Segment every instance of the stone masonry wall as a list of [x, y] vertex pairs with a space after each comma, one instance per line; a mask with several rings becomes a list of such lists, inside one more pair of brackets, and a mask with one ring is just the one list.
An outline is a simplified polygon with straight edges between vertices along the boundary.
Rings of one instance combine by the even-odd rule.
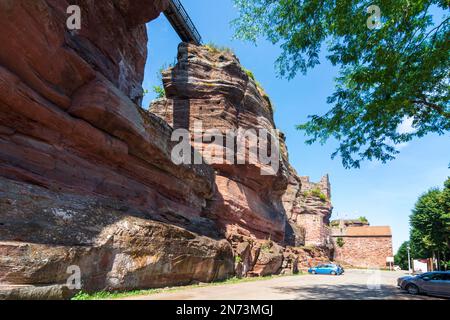
[[317, 183], [311, 182], [309, 176], [301, 176], [300, 178], [302, 186], [302, 191], [309, 191], [314, 189], [318, 189], [323, 193], [329, 198], [331, 198], [331, 185], [330, 183], [328, 174], [324, 176], [323, 176], [319, 182]]
[[392, 246], [392, 239], [390, 236], [368, 237], [347, 237], [343, 236], [342, 238], [344, 243], [341, 248], [336, 242], [338, 237], [333, 237], [334, 249], [334, 260], [346, 265], [357, 267], [371, 267], [386, 268], [386, 257], [390, 257], [393, 255]]

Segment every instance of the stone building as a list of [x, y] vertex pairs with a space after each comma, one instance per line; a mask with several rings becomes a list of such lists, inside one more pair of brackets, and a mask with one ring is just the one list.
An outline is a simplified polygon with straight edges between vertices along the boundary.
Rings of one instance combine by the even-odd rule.
[[344, 265], [356, 267], [383, 268], [387, 267], [386, 259], [393, 256], [392, 243], [392, 235], [390, 226], [370, 226], [368, 222], [364, 222], [357, 220], [337, 220], [331, 222], [332, 228], [331, 234], [334, 247], [334, 260]]
[[[288, 185], [288, 191], [283, 199], [284, 206], [286, 210], [288, 221], [295, 235], [296, 242], [302, 242], [301, 245], [327, 247], [331, 244], [329, 220], [332, 212], [331, 197], [331, 188], [328, 175], [324, 175], [318, 183], [311, 182], [309, 177], [305, 176], [296, 176], [295, 184]], [[296, 198], [291, 196], [296, 190]]]
[[330, 217], [332, 212], [331, 197], [331, 186], [329, 180], [329, 176], [325, 174], [318, 183], [311, 182], [308, 176], [304, 176], [300, 177], [302, 184], [301, 191], [302, 189], [301, 213], [297, 218], [297, 222], [305, 227], [306, 231], [305, 236], [305, 245], [324, 246], [330, 244]]

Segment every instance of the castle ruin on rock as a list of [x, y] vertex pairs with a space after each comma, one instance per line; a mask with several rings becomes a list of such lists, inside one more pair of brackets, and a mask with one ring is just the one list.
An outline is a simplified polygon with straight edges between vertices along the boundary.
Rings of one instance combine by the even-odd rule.
[[[289, 164], [284, 138], [280, 133], [280, 166], [275, 175], [260, 175], [263, 164], [174, 164], [170, 153], [176, 144], [171, 138], [175, 128], [189, 129], [194, 119], [201, 119], [205, 128], [228, 129], [232, 128], [275, 129], [270, 99], [245, 72], [234, 55], [210, 50], [205, 47], [182, 43], [179, 48], [177, 65], [164, 73], [166, 99], [156, 101], [149, 111], [140, 107], [143, 92], [142, 83], [147, 52], [147, 37], [145, 23], [159, 16], [168, 7], [168, 0], [70, 1], [82, 8], [82, 29], [70, 32], [65, 26], [67, 1], [45, 0], [34, 1], [18, 0], [0, 2], [0, 135], [0, 298], [68, 298], [76, 292], [67, 289], [68, 268], [75, 265], [81, 269], [82, 290], [86, 291], [149, 288], [215, 281], [234, 276], [254, 276], [295, 272], [319, 261], [328, 261], [326, 225], [331, 211], [329, 182], [327, 178], [316, 186], [298, 176]], [[190, 151], [194, 153], [207, 148], [205, 144], [193, 143]]]

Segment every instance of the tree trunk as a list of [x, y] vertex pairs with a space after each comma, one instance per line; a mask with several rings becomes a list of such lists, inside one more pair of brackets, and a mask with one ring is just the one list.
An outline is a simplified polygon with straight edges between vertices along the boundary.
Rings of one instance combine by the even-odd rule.
[[440, 271], [441, 271], [440, 260], [440, 252], [438, 249], [437, 254], [437, 270]]
[[435, 261], [436, 259], [436, 255], [434, 249], [432, 252], [432, 262], [433, 270], [431, 271], [435, 271], [437, 269]]

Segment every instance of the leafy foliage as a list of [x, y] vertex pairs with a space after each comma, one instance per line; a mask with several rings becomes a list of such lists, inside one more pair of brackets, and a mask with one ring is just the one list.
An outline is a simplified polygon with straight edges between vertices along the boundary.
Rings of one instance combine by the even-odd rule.
[[[383, 162], [394, 159], [399, 150], [395, 146], [432, 132], [442, 134], [450, 130], [449, 78], [450, 62], [450, 26], [448, 14], [450, 2], [441, 0], [402, 0], [378, 2], [381, 12], [381, 27], [372, 30], [367, 27], [368, 16], [367, 9], [372, 3], [366, 0], [345, 0], [339, 1], [323, 0], [234, 0], [240, 14], [233, 24], [236, 28], [236, 37], [255, 42], [262, 36], [274, 44], [280, 44], [282, 53], [275, 63], [280, 76], [292, 79], [298, 72], [305, 73], [320, 63], [319, 57], [323, 44], [327, 44], [328, 54], [327, 59], [339, 69], [335, 91], [327, 100], [333, 106], [325, 115], [311, 115], [308, 122], [297, 126], [309, 136], [308, 144], [318, 142], [323, 144], [331, 138], [338, 140], [340, 144], [331, 157], [341, 155], [344, 168], [359, 167], [362, 160], [379, 160]], [[434, 23], [431, 10], [442, 12], [443, 18]], [[411, 121], [413, 127], [408, 130], [398, 130], [404, 121]]]
[[432, 189], [420, 196], [410, 217], [411, 230], [410, 233], [410, 240], [412, 253], [415, 258], [423, 258], [436, 257], [440, 260], [446, 261], [450, 260], [450, 212], [449, 208], [450, 204], [450, 178], [448, 178], [444, 185], [444, 190], [440, 190], [436, 188]]
[[345, 243], [342, 237], [338, 237], [336, 240], [336, 244], [340, 247], [342, 248], [343, 247]]
[[156, 98], [159, 99], [164, 98], [165, 96], [165, 91], [163, 87], [163, 86], [158, 85], [160, 86], [153, 86], [153, 91], [156, 95]]
[[394, 257], [394, 264], [400, 266], [401, 269], [404, 270], [408, 270], [409, 267], [408, 262], [408, 254], [407, 249], [408, 245], [408, 241], [406, 241], [402, 243]]
[[310, 197], [310, 196], [319, 198], [321, 201], [326, 202], [328, 199], [326, 195], [318, 188], [315, 188], [308, 191], [306, 191], [302, 194], [306, 197]]
[[[160, 85], [154, 85], [152, 88], [152, 90], [155, 94], [155, 98], [157, 99], [161, 99], [165, 97], [165, 91], [162, 76], [163, 72], [168, 69], [172, 68], [175, 64], [175, 62], [172, 64], [165, 64], [161, 66], [157, 73], [157, 78], [159, 83], [160, 81]], [[148, 90], [144, 90], [144, 95], [148, 93]]]
[[369, 222], [367, 218], [365, 216], [361, 216], [357, 219], [360, 221], [364, 223], [368, 223]]

